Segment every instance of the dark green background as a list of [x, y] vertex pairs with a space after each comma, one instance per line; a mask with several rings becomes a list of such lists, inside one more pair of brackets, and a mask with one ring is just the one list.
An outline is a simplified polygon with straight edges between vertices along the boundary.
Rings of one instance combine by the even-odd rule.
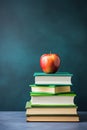
[[85, 0], [19, 0], [0, 0], [0, 110], [25, 110], [25, 105], [26, 101], [30, 99], [29, 93], [30, 89], [27, 85], [34, 83], [34, 79], [33, 74], [35, 72], [41, 71], [39, 64], [39, 60], [41, 55], [45, 53], [50, 53], [50, 52], [59, 54], [61, 58], [61, 66], [59, 71], [66, 71], [74, 74], [72, 81], [74, 85], [72, 86], [72, 90], [76, 92], [77, 96], [75, 99], [75, 103], [77, 103], [79, 111], [87, 110], [87, 1]]

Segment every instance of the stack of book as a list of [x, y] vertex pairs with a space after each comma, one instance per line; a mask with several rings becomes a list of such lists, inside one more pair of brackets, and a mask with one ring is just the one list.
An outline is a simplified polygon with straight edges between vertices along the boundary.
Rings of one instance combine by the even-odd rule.
[[66, 121], [71, 122], [75, 121], [75, 122], [79, 121], [79, 117], [77, 111], [77, 107], [74, 102], [74, 99], [76, 95], [75, 93], [71, 91], [72, 82], [71, 81], [72, 74], [65, 72], [59, 72], [57, 73], [52, 74], [40, 73], [34, 73], [35, 80], [35, 84], [29, 85], [31, 88], [30, 97], [31, 95], [31, 100], [26, 102], [26, 107], [25, 105], [26, 111], [26, 121]]

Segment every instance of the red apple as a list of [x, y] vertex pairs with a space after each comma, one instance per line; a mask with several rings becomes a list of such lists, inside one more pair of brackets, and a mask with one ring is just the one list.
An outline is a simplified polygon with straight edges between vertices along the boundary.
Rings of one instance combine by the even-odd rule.
[[57, 72], [58, 68], [59, 70], [60, 63], [60, 59], [59, 55], [50, 53], [51, 54], [43, 54], [40, 58], [40, 65], [43, 72], [48, 73], [53, 73]]

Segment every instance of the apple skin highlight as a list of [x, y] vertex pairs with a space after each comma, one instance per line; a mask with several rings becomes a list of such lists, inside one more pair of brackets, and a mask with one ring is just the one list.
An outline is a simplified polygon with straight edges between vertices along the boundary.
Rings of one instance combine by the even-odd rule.
[[43, 54], [40, 58], [40, 66], [43, 72], [48, 73], [53, 73], [57, 72], [60, 66], [60, 59], [59, 55], [55, 54], [51, 54], [53, 53], [49, 54]]

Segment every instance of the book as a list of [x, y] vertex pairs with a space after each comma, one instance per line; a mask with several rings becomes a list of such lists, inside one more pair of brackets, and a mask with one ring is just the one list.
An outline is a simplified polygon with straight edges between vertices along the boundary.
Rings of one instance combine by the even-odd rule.
[[64, 115], [62, 114], [67, 115], [72, 114], [73, 115], [77, 115], [77, 106], [62, 106], [52, 107], [44, 106], [46, 107], [41, 107], [35, 106], [37, 107], [32, 107], [31, 102], [27, 102], [25, 107], [26, 109], [26, 116], [33, 115], [57, 115], [55, 114], [60, 115]]
[[74, 105], [74, 98], [76, 95], [76, 94], [72, 92], [66, 93], [51, 94], [47, 93], [40, 93], [36, 92], [38, 93], [32, 92], [30, 92], [31, 100], [32, 104], [38, 104], [36, 105], [40, 104], [45, 105], [45, 104], [49, 104], [50, 106], [50, 104], [57, 105], [55, 104], [60, 105], [66, 104], [65, 105], [67, 104], [68, 105]]
[[48, 121], [54, 122], [58, 122], [56, 121], [61, 122], [78, 122], [79, 120], [79, 119], [78, 115], [61, 115], [63, 116], [57, 115], [29, 115], [31, 116], [27, 116], [26, 119], [27, 122], [31, 121], [35, 121], [35, 122], [39, 121], [42, 122], [47, 121], [50, 122]]
[[57, 94], [55, 93], [59, 93], [62, 92], [60, 93], [66, 92], [70, 92], [71, 90], [70, 86], [68, 86], [64, 85], [66, 86], [62, 85], [64, 86], [58, 85], [37, 85], [33, 84], [28, 86], [32, 87], [31, 88], [31, 91], [34, 92], [39, 92], [50, 93]]
[[72, 74], [65, 72], [60, 72], [52, 74], [41, 73], [37, 72], [38, 73], [34, 73], [35, 79], [35, 84], [39, 85], [37, 84], [46, 85], [50, 84], [55, 85], [55, 84], [58, 85], [72, 85], [71, 80]]
[[73, 107], [77, 107], [76, 104], [32, 104], [31, 100], [29, 101], [27, 101], [25, 107], [25, 109], [32, 107], [33, 108], [39, 108], [37, 107], [42, 108], [42, 107], [45, 108], [56, 108], [56, 107], [60, 108], [63, 107], [61, 108], [65, 107], [63, 108], [67, 107], [68, 108]]
[[39, 108], [35, 107], [37, 108], [27, 108], [26, 111], [26, 115], [63, 115], [61, 114], [66, 115], [71, 115], [69, 114], [73, 115], [77, 115], [77, 108], [73, 107], [68, 108], [66, 107], [61, 107], [57, 108], [59, 107], [55, 108], [48, 108], [50, 107], [46, 108], [41, 108], [37, 107]]
[[35, 74], [34, 72], [35, 82], [35, 83], [31, 85], [29, 85], [31, 88], [30, 97], [31, 95], [31, 100], [26, 102], [26, 107], [25, 105], [26, 113], [26, 121], [33, 121], [37, 122], [40, 121], [45, 122], [43, 121], [51, 122], [49, 121], [54, 122], [54, 121], [57, 122], [77, 122], [79, 121], [79, 117], [77, 111], [78, 106], [74, 103], [74, 99], [76, 95], [75, 93], [71, 91], [72, 82], [71, 79], [73, 75], [73, 74], [66, 72], [60, 72], [51, 74], [47, 74], [42, 72], [36, 72]]

